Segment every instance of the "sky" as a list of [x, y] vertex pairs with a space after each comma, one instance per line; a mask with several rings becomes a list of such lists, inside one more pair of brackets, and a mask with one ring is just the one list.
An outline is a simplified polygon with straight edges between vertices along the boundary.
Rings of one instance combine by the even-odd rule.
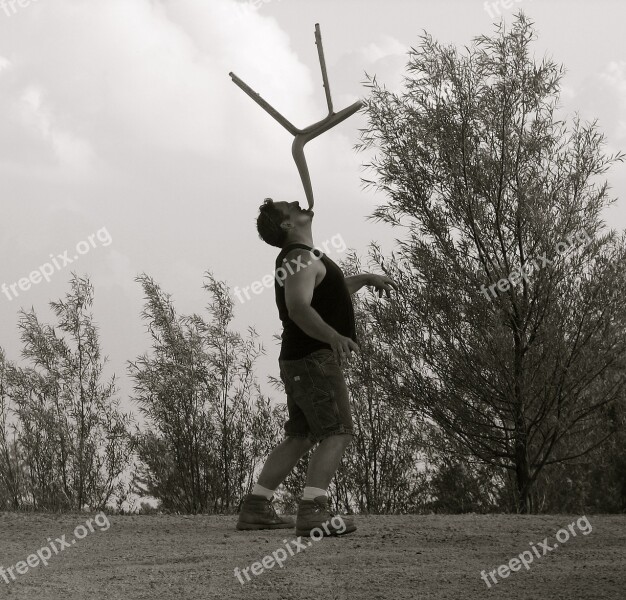
[[[0, 295], [0, 344], [11, 360], [20, 361], [18, 310], [34, 308], [43, 322], [54, 322], [48, 303], [66, 295], [72, 270], [90, 277], [95, 289], [94, 315], [110, 374], [115, 372], [124, 406], [133, 391], [126, 364], [151, 348], [142, 314], [144, 293], [135, 278], [145, 271], [171, 296], [180, 314], [201, 313], [209, 299], [201, 287], [206, 270], [240, 290], [271, 273], [278, 250], [260, 241], [254, 228], [258, 207], [265, 197], [305, 204], [304, 193], [290, 151], [292, 136], [231, 82], [228, 73], [232, 70], [299, 128], [323, 118], [327, 111], [314, 37], [315, 24], [320, 23], [335, 110], [366, 96], [365, 72], [391, 89], [400, 90], [409, 48], [417, 46], [424, 31], [445, 44], [468, 45], [475, 36], [491, 33], [501, 16], [509, 24], [520, 8], [534, 21], [539, 37], [535, 47], [538, 59], [547, 54], [566, 68], [561, 99], [565, 113], [595, 120], [606, 135], [609, 151], [626, 150], [626, 43], [622, 28], [626, 11], [621, 0], [489, 0], [377, 1], [285, 0], [105, 0], [0, 0], [0, 285], [24, 284]], [[332, 260], [345, 258], [344, 245], [366, 258], [369, 242], [376, 241], [389, 253], [399, 232], [367, 218], [385, 198], [362, 185], [366, 156], [353, 150], [365, 119], [360, 113], [307, 145], [306, 152], [315, 194], [314, 240], [319, 247], [326, 242]], [[280, 394], [266, 382], [269, 375], [277, 376], [279, 321], [271, 286], [241, 302], [235, 297], [235, 328], [242, 332], [254, 325], [267, 352], [256, 368], [263, 391], [280, 401]], [[626, 164], [618, 164], [606, 175], [617, 201], [604, 215], [608, 225], [619, 230], [626, 226]]]

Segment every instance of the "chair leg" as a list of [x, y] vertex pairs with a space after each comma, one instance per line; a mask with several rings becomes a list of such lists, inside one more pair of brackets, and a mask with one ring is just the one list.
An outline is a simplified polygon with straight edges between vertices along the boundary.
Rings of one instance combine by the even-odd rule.
[[312, 209], [314, 205], [314, 200], [312, 186], [309, 172], [304, 152], [304, 146], [308, 140], [305, 135], [296, 135], [292, 145], [292, 155], [297, 167], [303, 186], [309, 209]]
[[258, 104], [293, 135], [297, 135], [300, 130], [297, 128], [275, 109], [265, 100], [242, 80], [231, 71], [229, 74], [234, 83], [237, 85]]
[[295, 136], [292, 146], [292, 154], [301, 178], [309, 208], [313, 208], [314, 204], [314, 198], [310, 176], [304, 153], [304, 147], [306, 143], [339, 124], [360, 109], [363, 105], [362, 101], [357, 101], [352, 105], [314, 125], [308, 127], [299, 134]]
[[327, 103], [329, 114], [333, 114], [333, 108], [329, 84], [321, 37], [321, 32], [318, 22], [315, 26], [315, 35], [320, 65], [321, 68]]

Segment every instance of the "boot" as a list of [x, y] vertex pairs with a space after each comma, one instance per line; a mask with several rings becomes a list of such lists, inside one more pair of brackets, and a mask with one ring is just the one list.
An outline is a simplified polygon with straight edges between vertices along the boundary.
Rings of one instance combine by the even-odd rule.
[[280, 517], [276, 512], [272, 504], [273, 497], [268, 500], [265, 496], [256, 495], [250, 494], [245, 498], [240, 511], [236, 528], [240, 530], [281, 529], [294, 528], [294, 520], [288, 517]]
[[296, 522], [296, 535], [301, 536], [310, 536], [311, 531], [317, 528], [322, 532], [324, 536], [333, 536], [344, 535], [353, 532], [357, 529], [352, 518], [345, 516], [337, 516], [328, 509], [328, 501], [326, 495], [321, 495], [312, 500], [302, 500], [299, 502]]

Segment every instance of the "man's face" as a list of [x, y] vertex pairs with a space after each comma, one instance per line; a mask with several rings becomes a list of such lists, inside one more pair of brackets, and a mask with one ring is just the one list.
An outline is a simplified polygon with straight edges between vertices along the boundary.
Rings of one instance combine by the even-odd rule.
[[278, 202], [274, 205], [281, 210], [291, 224], [296, 228], [305, 226], [311, 223], [314, 213], [312, 210], [302, 209], [297, 201], [292, 202]]

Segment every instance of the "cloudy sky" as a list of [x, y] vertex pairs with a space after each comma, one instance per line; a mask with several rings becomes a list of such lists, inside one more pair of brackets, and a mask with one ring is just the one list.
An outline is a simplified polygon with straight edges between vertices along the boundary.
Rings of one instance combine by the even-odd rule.
[[[208, 299], [201, 288], [205, 270], [241, 289], [272, 271], [276, 250], [259, 241], [253, 223], [262, 198], [306, 202], [290, 152], [291, 137], [232, 83], [227, 73], [234, 71], [299, 127], [324, 117], [326, 108], [314, 39], [314, 24], [321, 25], [334, 105], [341, 109], [365, 94], [364, 73], [374, 74], [390, 88], [399, 88], [409, 46], [416, 46], [423, 29], [442, 42], [466, 45], [474, 36], [491, 32], [500, 13], [510, 24], [515, 10], [522, 9], [534, 20], [540, 37], [536, 45], [539, 59], [545, 52], [567, 67], [562, 99], [566, 111], [598, 119], [612, 149], [626, 150], [626, 42], [623, 33], [624, 9], [621, 0], [491, 0], [487, 6], [482, 0], [256, 0], [252, 3], [221, 0], [0, 0], [0, 284], [12, 285], [54, 258], [59, 268], [24, 292], [0, 294], [0, 344], [11, 359], [19, 359], [18, 309], [34, 307], [43, 320], [52, 320], [47, 303], [67, 292], [71, 269], [91, 276], [96, 294], [94, 313], [100, 327], [102, 346], [120, 380], [123, 398], [132, 390], [125, 365], [150, 347], [142, 319], [142, 288], [133, 280], [141, 271], [153, 276], [173, 297], [180, 313], [200, 312]], [[361, 185], [363, 156], [353, 152], [363, 117], [358, 114], [306, 147], [316, 197], [315, 238], [317, 245], [336, 236], [363, 255], [373, 239], [390, 251], [396, 232], [365, 219], [383, 199]], [[237, 307], [237, 328], [255, 325], [268, 352], [258, 366], [264, 391], [277, 395], [264, 381], [269, 374], [277, 375], [278, 346], [271, 336], [281, 331], [271, 288]], [[607, 175], [619, 202], [605, 215], [610, 227], [626, 227], [626, 165], [618, 165]]]

